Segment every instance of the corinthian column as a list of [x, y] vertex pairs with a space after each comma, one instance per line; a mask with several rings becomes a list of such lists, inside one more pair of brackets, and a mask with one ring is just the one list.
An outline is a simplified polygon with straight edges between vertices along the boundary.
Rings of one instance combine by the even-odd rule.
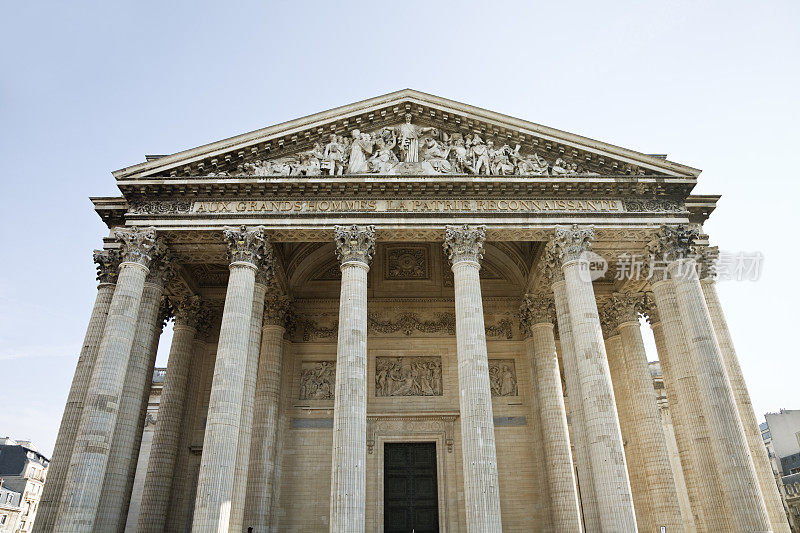
[[721, 351], [739, 415], [748, 444], [773, 531], [786, 533], [790, 531], [787, 519], [758, 424], [732, 339], [716, 288], [714, 263], [717, 258], [718, 250], [714, 248], [704, 248], [701, 255], [701, 286]]
[[283, 340], [286, 316], [289, 308], [289, 299], [285, 296], [272, 293], [266, 300], [261, 335], [261, 342], [256, 385], [253, 422], [253, 435], [250, 453], [250, 461], [245, 510], [245, 527], [253, 527], [253, 533], [266, 533], [269, 528], [276, 460], [277, 437], [280, 420], [279, 407], [283, 352]]
[[203, 308], [199, 296], [192, 296], [181, 299], [175, 306], [175, 321], [166, 374], [148, 464], [137, 529], [140, 533], [164, 531], [176, 458], [179, 452], [178, 445], [185, 408], [185, 396], [187, 385], [187, 378], [193, 357], [193, 346], [196, 333], [209, 318], [207, 308]]
[[555, 344], [553, 318], [554, 306], [552, 297], [526, 295], [521, 308], [522, 325], [526, 336], [525, 343], [531, 375], [538, 401], [539, 411], [538, 416], [541, 426], [550, 498], [550, 506], [553, 528], [557, 532], [573, 533], [581, 531], [580, 512], [571, 451], [561, 378]]
[[251, 450], [254, 414], [254, 405], [261, 339], [265, 297], [269, 280], [265, 274], [272, 272], [272, 267], [266, 269], [262, 267], [257, 276], [254, 290], [250, 329], [250, 336], [248, 350], [247, 369], [245, 378], [244, 399], [242, 406], [242, 419], [240, 427], [239, 444], [239, 457], [236, 464], [233, 506], [230, 528], [234, 531], [241, 531], [244, 519], [246, 494]]
[[500, 532], [502, 528], [491, 393], [479, 272], [485, 237], [484, 226], [464, 227], [447, 227], [444, 248], [452, 265], [454, 277], [455, 308], [460, 410], [460, 422], [462, 437], [466, 523], [468, 532]]
[[554, 304], [558, 329], [562, 360], [564, 367], [568, 401], [570, 436], [574, 451], [574, 461], [577, 474], [577, 481], [584, 527], [585, 531], [596, 531], [600, 529], [599, 514], [594, 489], [584, 418], [584, 405], [578, 373], [578, 358], [574, 346], [571, 319], [566, 293], [566, 286], [556, 245], [552, 240], [547, 246], [543, 264], [543, 275], [551, 284], [554, 296]]
[[145, 419], [159, 337], [162, 331], [163, 317], [160, 311], [164, 286], [175, 274], [175, 262], [163, 242], [157, 241], [153, 253], [149, 272], [144, 285], [133, 344], [131, 349], [115, 431], [95, 526], [95, 531], [123, 531], [130, 502]]
[[554, 243], [565, 279], [567, 300], [571, 319], [574, 350], [577, 355], [580, 388], [584, 402], [584, 419], [589, 455], [601, 529], [605, 531], [625, 532], [636, 531], [636, 521], [615, 401], [592, 282], [588, 274], [588, 261], [583, 253], [589, 251], [594, 232], [592, 228], [558, 227], [556, 231]]
[[104, 331], [93, 370], [62, 495], [54, 530], [62, 533], [77, 532], [88, 532], [93, 530], [118, 414], [145, 281], [156, 242], [154, 228], [133, 228], [114, 232], [115, 236], [123, 242], [122, 256], [117, 283], [109, 309]]
[[622, 359], [624, 368], [619, 389], [625, 393], [617, 398], [618, 404], [625, 401], [630, 423], [628, 443], [628, 457], [633, 457], [633, 468], [639, 470], [640, 487], [634, 487], [634, 495], [638, 492], [645, 506], [638, 526], [643, 531], [656, 531], [661, 527], [666, 527], [668, 531], [680, 530], [683, 526], [675, 481], [669, 459], [669, 454], [661, 420], [642, 336], [638, 316], [644, 305], [644, 293], [613, 293], [607, 308], [614, 326], [619, 333]]
[[[698, 233], [697, 229], [684, 226], [663, 226], [651, 245], [651, 251], [658, 257], [663, 257], [668, 264], [667, 272], [673, 280], [679, 317], [685, 331], [689, 357], [694, 364], [700, 401], [704, 412], [723, 493], [728, 504], [733, 530], [757, 532], [772, 531], [763, 496], [761, 491], [721, 352], [698, 276], [694, 259], [688, 257]], [[654, 293], [660, 308], [659, 291]]]
[[374, 226], [335, 227], [335, 238], [342, 274], [337, 349], [330, 513], [330, 531], [340, 533], [364, 530], [365, 524], [366, 403], [367, 319], [367, 275], [375, 244]]
[[239, 453], [238, 447], [251, 327], [253, 300], [256, 273], [265, 258], [270, 264], [271, 248], [265, 246], [264, 231], [260, 228], [250, 229], [243, 226], [239, 229], [226, 229], [223, 233], [228, 245], [230, 272], [220, 331], [198, 482], [193, 527], [194, 533], [204, 533], [210, 531], [228, 532], [235, 480], [234, 472]]
[[53, 530], [59, 503], [73, 450], [76, 436], [90, 381], [116, 284], [118, 270], [121, 257], [118, 250], [94, 251], [93, 258], [97, 266], [98, 291], [78, 360], [48, 471], [47, 482], [44, 487], [35, 524], [36, 531], [48, 533]]

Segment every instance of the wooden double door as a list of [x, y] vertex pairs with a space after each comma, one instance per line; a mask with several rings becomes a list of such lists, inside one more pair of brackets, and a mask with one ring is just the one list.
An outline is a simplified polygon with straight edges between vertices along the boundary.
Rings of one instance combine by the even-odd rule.
[[431, 442], [413, 443], [384, 443], [384, 533], [430, 533], [439, 531], [436, 449], [435, 443]]

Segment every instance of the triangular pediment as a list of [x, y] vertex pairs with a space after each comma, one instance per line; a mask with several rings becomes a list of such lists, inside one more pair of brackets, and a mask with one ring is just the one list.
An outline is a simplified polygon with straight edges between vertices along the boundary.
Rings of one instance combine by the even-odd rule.
[[113, 172], [118, 181], [158, 177], [314, 176], [360, 174], [394, 175], [399, 174], [427, 175], [440, 174], [550, 176], [584, 175], [593, 176], [658, 175], [696, 177], [701, 171], [659, 157], [645, 154], [406, 88], [400, 91], [312, 115], [167, 156], [150, 157], [146, 162]]

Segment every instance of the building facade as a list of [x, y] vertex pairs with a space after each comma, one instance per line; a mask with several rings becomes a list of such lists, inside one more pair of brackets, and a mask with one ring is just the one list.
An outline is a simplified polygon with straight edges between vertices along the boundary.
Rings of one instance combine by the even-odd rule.
[[766, 413], [765, 422], [761, 424], [762, 435], [772, 464], [773, 473], [776, 479], [790, 523], [793, 532], [800, 532], [800, 410], [790, 410], [782, 409], [777, 413]]
[[[789, 531], [715, 287], [714, 254], [702, 227], [719, 197], [691, 195], [700, 171], [694, 168], [415, 91], [404, 90], [168, 156], [148, 156], [146, 162], [114, 172], [122, 196], [92, 200], [111, 232], [95, 255], [100, 285], [58, 439], [42, 508], [41, 531], [291, 531], [659, 531]], [[159, 333], [166, 316], [174, 316], [175, 326], [136, 522], [127, 525]], [[649, 317], [657, 343], [675, 442], [668, 442], [638, 324], [641, 315]]]
[[22, 533], [28, 533], [32, 531], [37, 515], [49, 466], [49, 459], [45, 456], [29, 441], [16, 440], [6, 437], [0, 439], [0, 476], [4, 488], [18, 493], [19, 517], [12, 531]]

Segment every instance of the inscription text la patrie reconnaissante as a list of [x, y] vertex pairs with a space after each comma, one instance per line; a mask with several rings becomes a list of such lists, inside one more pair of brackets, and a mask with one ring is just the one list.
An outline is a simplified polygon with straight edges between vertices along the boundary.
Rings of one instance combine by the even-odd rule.
[[329, 212], [482, 212], [624, 212], [623, 203], [619, 200], [532, 199], [493, 199], [482, 200], [470, 199], [436, 200], [370, 199], [360, 200], [267, 200], [202, 201], [194, 202], [191, 212], [201, 214], [256, 213], [279, 213], [283, 214]]

